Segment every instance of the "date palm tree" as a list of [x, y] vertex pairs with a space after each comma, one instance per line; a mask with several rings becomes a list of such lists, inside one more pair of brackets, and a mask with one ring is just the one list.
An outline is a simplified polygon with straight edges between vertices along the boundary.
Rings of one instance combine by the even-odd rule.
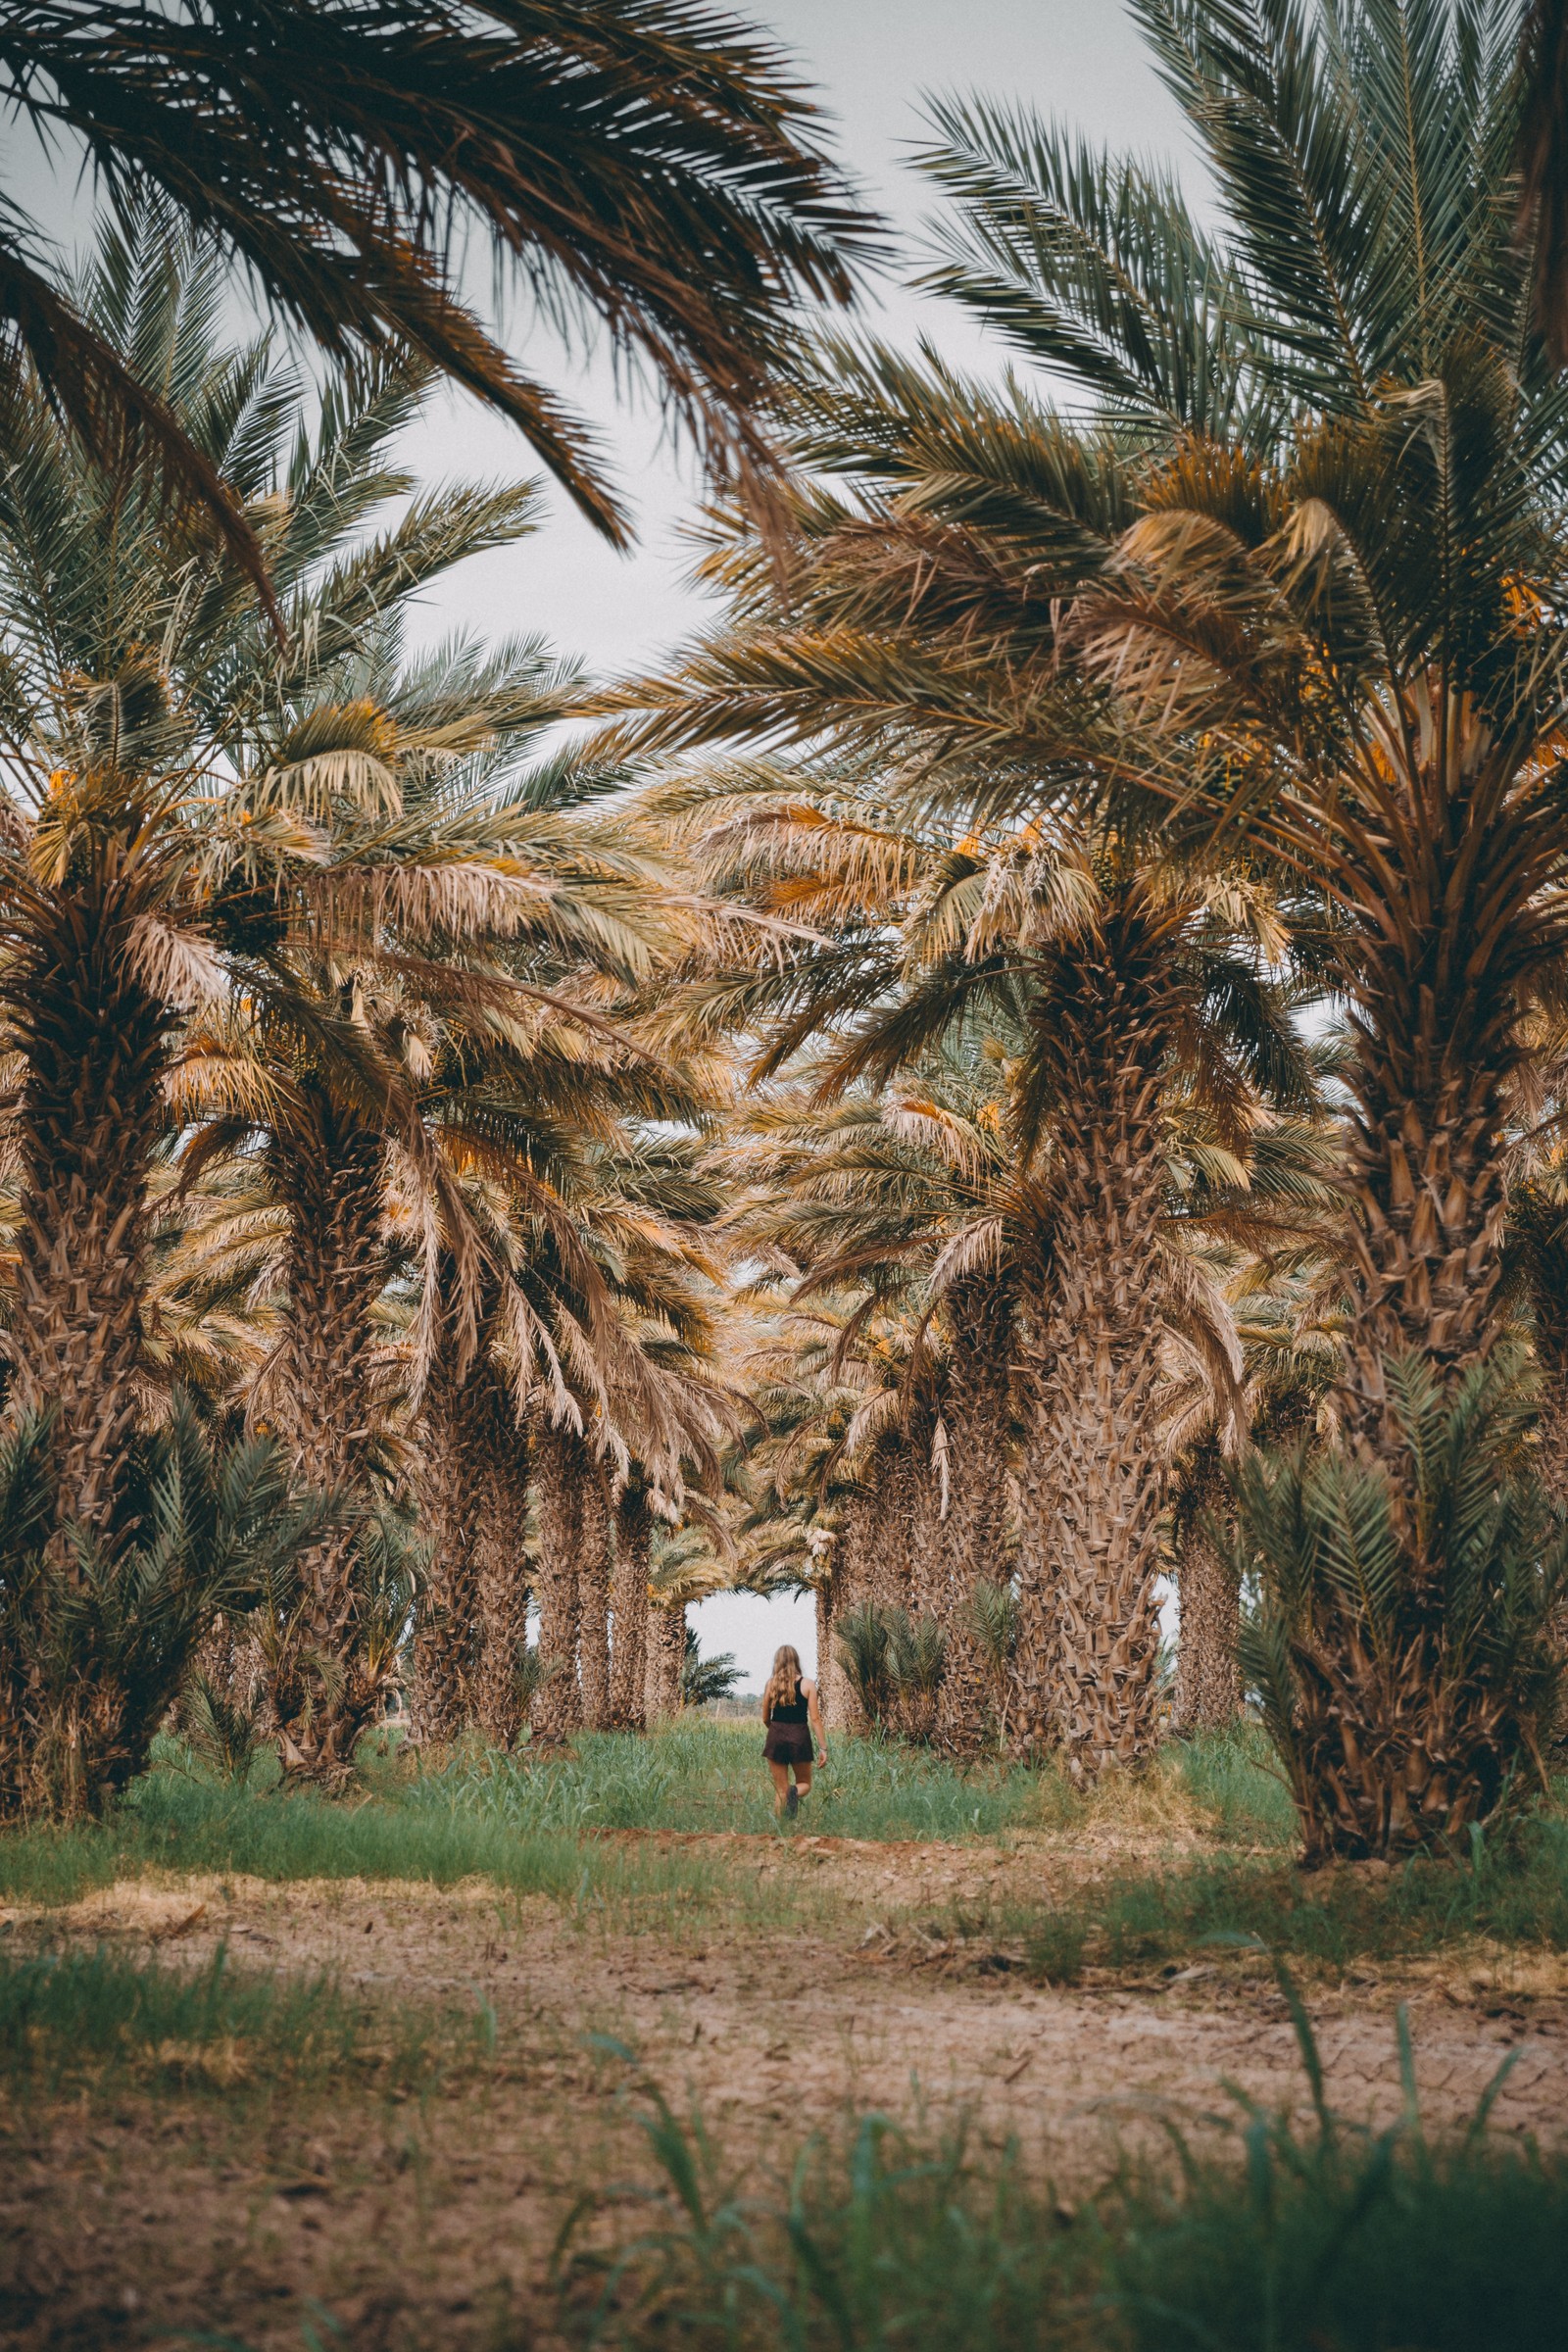
[[[269, 1419], [310, 1484], [364, 1488], [372, 1430], [366, 1390], [368, 1317], [388, 1271], [379, 1230], [386, 1158], [395, 1150], [466, 1233], [457, 1184], [422, 1113], [421, 1027], [437, 978], [470, 1025], [556, 1017], [525, 975], [485, 964], [480, 940], [626, 957], [644, 973], [646, 868], [516, 781], [567, 682], [534, 647], [444, 651], [422, 664], [398, 661], [398, 605], [452, 561], [526, 528], [534, 504], [526, 488], [417, 498], [388, 530], [370, 528], [378, 507], [411, 489], [386, 448], [416, 408], [418, 382], [388, 372], [328, 392], [312, 432], [301, 430], [301, 391], [263, 346], [227, 351], [217, 325], [223, 282], [216, 264], [143, 220], [137, 237], [108, 236], [82, 304], [107, 337], [158, 364], [173, 404], [250, 500], [290, 626], [281, 650], [258, 612], [241, 565], [182, 542], [147, 484], [97, 468], [35, 394], [25, 451], [0, 488], [0, 600], [8, 658], [0, 724], [11, 812], [0, 889], [6, 943], [0, 1001], [23, 1074], [14, 1124], [22, 1176], [13, 1410], [53, 1409], [60, 1525], [82, 1527], [110, 1559], [137, 1523], [133, 1469], [148, 1272], [150, 1180], [176, 1096], [187, 1119], [221, 1071], [232, 1093], [190, 1163], [262, 1137], [286, 1214], [283, 1309]], [[348, 1528], [315, 1558], [297, 1641], [318, 1663], [294, 1679], [317, 1730], [297, 1750], [336, 1755], [377, 1691], [326, 1703], [322, 1679], [352, 1694]], [[482, 1153], [482, 1116], [464, 1149]]]
[[[1330, 1580], [1292, 1620], [1332, 1692], [1313, 1763], [1339, 1789], [1329, 1816], [1307, 1824], [1320, 1848], [1376, 1852], [1471, 1818], [1477, 1777], [1463, 1740], [1523, 1739], [1518, 1711], [1449, 1678], [1451, 1581], [1425, 1547], [1427, 1478], [1412, 1432], [1464, 1413], [1509, 1418], [1480, 1370], [1504, 1330], [1505, 1126], [1535, 1003], [1561, 963], [1568, 829], [1556, 786], [1568, 679], [1564, 588], [1562, 379], [1533, 325], [1531, 242], [1517, 239], [1510, 167], [1520, 128], [1513, 12], [1149, 0], [1141, 19], [1218, 184], [1224, 228], [1202, 231], [1171, 187], [1004, 108], [943, 109], [930, 166], [958, 202], [939, 279], [1099, 404], [1107, 434], [1146, 453], [1129, 513], [1090, 548], [1086, 502], [1052, 495], [1056, 546], [1079, 543], [1040, 590], [1073, 602], [1077, 666], [1142, 725], [1140, 771], [1102, 769], [1111, 800], [1179, 814], [1312, 879], [1333, 906], [1328, 969], [1351, 1010], [1348, 1317], [1338, 1419], [1361, 1471], [1388, 1484], [1397, 1564], [1375, 1611]], [[1511, 1767], [1494, 1755], [1479, 1780], [1500, 1788]], [[1484, 1612], [1500, 1589], [1482, 1577], [1471, 1596]]]
[[[814, 110], [775, 48], [726, 14], [682, 0], [505, 0], [466, 9], [427, 0], [182, 0], [154, 12], [117, 0], [24, 0], [0, 22], [0, 88], [9, 112], [90, 172], [120, 207], [155, 195], [171, 221], [210, 235], [268, 301], [340, 362], [406, 350], [511, 417], [594, 524], [619, 542], [627, 525], [590, 432], [554, 391], [520, 369], [465, 300], [454, 256], [475, 231], [551, 321], [596, 320], [715, 453], [759, 454], [750, 413], [798, 302], [848, 299], [854, 261], [875, 245], [869, 223], [812, 139]], [[59, 282], [16, 203], [0, 198], [0, 380], [14, 390], [24, 357], [44, 396], [101, 461], [153, 457], [167, 481], [213, 515], [240, 564], [265, 577], [266, 554], [238, 488], [170, 395], [152, 353], [126, 352]]]

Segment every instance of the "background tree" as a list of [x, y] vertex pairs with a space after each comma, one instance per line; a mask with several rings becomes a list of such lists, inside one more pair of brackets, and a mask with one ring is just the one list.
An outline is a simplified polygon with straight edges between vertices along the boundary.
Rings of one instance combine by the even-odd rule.
[[[452, 257], [473, 231], [555, 323], [594, 318], [637, 361], [714, 456], [760, 454], [751, 413], [798, 303], [848, 299], [854, 259], [875, 250], [871, 226], [810, 137], [813, 111], [775, 50], [731, 17], [678, 0], [531, 0], [462, 10], [438, 0], [182, 0], [164, 10], [28, 0], [0, 24], [0, 83], [11, 111], [82, 159], [118, 207], [155, 193], [338, 362], [408, 351], [510, 416], [597, 527], [621, 541], [626, 523], [589, 433], [555, 392], [521, 372], [463, 298]], [[105, 463], [153, 455], [167, 481], [209, 511], [253, 579], [265, 564], [240, 498], [140, 353], [125, 354], [51, 276], [22, 215], [0, 207], [0, 305], [13, 386], [24, 355], [44, 397]]]

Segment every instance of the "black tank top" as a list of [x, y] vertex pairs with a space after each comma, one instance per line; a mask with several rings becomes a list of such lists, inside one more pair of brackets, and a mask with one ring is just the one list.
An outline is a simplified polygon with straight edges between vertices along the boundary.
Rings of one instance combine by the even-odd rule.
[[803, 1685], [798, 1687], [796, 1700], [787, 1704], [775, 1701], [768, 1717], [769, 1722], [775, 1724], [794, 1724], [805, 1725], [808, 1723], [808, 1704]]

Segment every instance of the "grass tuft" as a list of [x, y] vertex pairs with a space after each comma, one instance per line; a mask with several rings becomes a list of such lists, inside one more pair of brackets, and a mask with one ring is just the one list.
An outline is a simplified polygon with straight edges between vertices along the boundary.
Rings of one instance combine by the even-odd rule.
[[[583, 2345], [680, 2345], [692, 2352], [784, 2352], [816, 2343], [861, 2352], [924, 2345], [936, 2352], [1036, 2352], [1044, 2344], [1117, 2352], [1556, 2352], [1568, 2300], [1568, 2163], [1487, 2136], [1485, 2101], [1468, 2132], [1429, 2146], [1414, 2113], [1398, 2131], [1374, 2137], [1318, 2108], [1308, 2130], [1241, 2102], [1230, 2146], [1196, 2148], [1175, 2132], [1176, 2165], [1150, 2171], [1129, 2163], [1096, 2199], [1074, 2211], [1025, 2172], [1014, 2149], [977, 2159], [961, 2137], [926, 2147], [876, 2116], [863, 2117], [837, 2147], [808, 2142], [783, 2180], [727, 2182], [699, 2119], [683, 2124], [654, 2085], [645, 2084], [647, 2137], [656, 2172], [650, 2226], [607, 2248], [568, 2236], [561, 2277], [566, 2332]], [[1287, 1978], [1310, 2081], [1318, 2081], [1310, 2030]], [[573, 2220], [603, 2229], [603, 2208], [589, 2198]]]
[[340, 2082], [410, 2092], [427, 2089], [452, 2069], [472, 2066], [493, 2046], [494, 2020], [487, 2008], [433, 2011], [350, 1998], [326, 1976], [303, 1979], [232, 1968], [221, 1946], [198, 1971], [124, 1959], [101, 1950], [0, 1959], [0, 2073], [12, 2090], [49, 2090], [126, 2083], [230, 2093], [252, 2083], [275, 2092]]
[[1396, 1962], [1423, 1958], [1448, 1947], [1484, 1941], [1547, 1951], [1568, 1951], [1568, 1820], [1544, 1813], [1514, 1828], [1503, 1840], [1478, 1843], [1467, 1860], [1415, 1859], [1389, 1871], [1349, 1868], [1305, 1877], [1290, 1864], [1223, 1855], [1110, 1875], [1068, 1901], [1011, 1904], [977, 1913], [971, 1904], [955, 1911], [956, 1933], [1024, 1951], [1029, 1974], [1054, 1984], [1074, 1983], [1088, 1966], [1122, 1971], [1192, 1960], [1227, 1943], [1257, 1943], [1295, 1960], [1342, 1971], [1358, 1961]]

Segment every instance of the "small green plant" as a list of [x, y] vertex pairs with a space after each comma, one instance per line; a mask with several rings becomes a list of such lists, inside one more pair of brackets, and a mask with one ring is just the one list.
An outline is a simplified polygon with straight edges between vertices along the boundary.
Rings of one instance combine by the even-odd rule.
[[144, 1768], [158, 1728], [181, 1690], [203, 1638], [218, 1615], [242, 1615], [291, 1571], [292, 1564], [336, 1513], [332, 1500], [294, 1494], [281, 1455], [270, 1441], [241, 1441], [225, 1447], [211, 1438], [189, 1396], [176, 1392], [166, 1424], [140, 1442], [136, 1463], [137, 1540], [109, 1552], [81, 1528], [57, 1527], [49, 1418], [30, 1418], [0, 1439], [0, 1817], [72, 1817], [94, 1811]]
[[1258, 1605], [1243, 1630], [1242, 1663], [1287, 1775], [1309, 1861], [1397, 1854], [1454, 1845], [1539, 1789], [1563, 1706], [1564, 1667], [1551, 1628], [1568, 1581], [1568, 1524], [1530, 1464], [1526, 1443], [1535, 1403], [1519, 1358], [1504, 1349], [1474, 1369], [1448, 1396], [1426, 1360], [1413, 1355], [1387, 1364], [1388, 1406], [1398, 1438], [1392, 1458], [1370, 1463], [1335, 1446], [1251, 1454], [1237, 1471], [1237, 1572], [1259, 1592]]
[[1407, 2021], [1397, 2021], [1406, 2113], [1395, 2129], [1373, 2133], [1335, 2117], [1326, 2101], [1321, 2060], [1297, 1987], [1282, 1968], [1278, 1978], [1297, 2027], [1311, 2113], [1306, 2127], [1238, 2095], [1229, 2147], [1198, 2149], [1175, 2129], [1175, 2166], [1133, 2159], [1075, 2211], [1025, 2171], [1014, 2148], [987, 2158], [960, 2136], [925, 2146], [876, 2115], [862, 2116], [840, 2144], [808, 2141], [785, 2172], [730, 2183], [699, 2117], [683, 2122], [653, 2083], [639, 2085], [655, 2182], [647, 2192], [648, 2227], [606, 2246], [603, 2203], [586, 2194], [564, 2234], [558, 2274], [567, 2330], [582, 2345], [681, 2346], [695, 2352], [794, 2352], [822, 2343], [843, 2352], [886, 2352], [915, 2344], [952, 2352], [1035, 2352], [1049, 2344], [1092, 2352], [1556, 2352], [1568, 2304], [1568, 2163], [1488, 2135], [1499, 2073], [1463, 2132], [1432, 2142], [1421, 2129]]
[[488, 2009], [436, 2011], [350, 1998], [326, 1976], [304, 1979], [233, 1968], [222, 1946], [206, 1966], [195, 1970], [130, 1961], [104, 1951], [48, 1953], [22, 1959], [0, 1959], [0, 2073], [13, 2088], [60, 2090], [76, 2084], [129, 2082], [230, 2093], [250, 2082], [282, 2089], [346, 2080], [408, 2089], [426, 2086], [451, 2066], [475, 2064], [494, 2044], [494, 2021]]
[[899, 1728], [906, 1738], [928, 1741], [934, 1732], [938, 1697], [946, 1670], [947, 1636], [938, 1620], [896, 1609], [888, 1612], [888, 1668], [895, 1694]]
[[1018, 1629], [1018, 1598], [1012, 1586], [982, 1579], [973, 1585], [964, 1620], [982, 1668], [996, 1745], [1004, 1752], [1007, 1735], [1007, 1716]]
[[837, 1628], [838, 1657], [867, 1724], [877, 1731], [898, 1731], [918, 1740], [928, 1739], [934, 1725], [937, 1696], [945, 1671], [947, 1642], [944, 1631], [935, 1619], [915, 1617], [901, 1608], [869, 1603], [845, 1614]]
[[838, 1661], [867, 1725], [877, 1730], [890, 1719], [894, 1692], [889, 1613], [873, 1602], [844, 1613], [835, 1626]]

